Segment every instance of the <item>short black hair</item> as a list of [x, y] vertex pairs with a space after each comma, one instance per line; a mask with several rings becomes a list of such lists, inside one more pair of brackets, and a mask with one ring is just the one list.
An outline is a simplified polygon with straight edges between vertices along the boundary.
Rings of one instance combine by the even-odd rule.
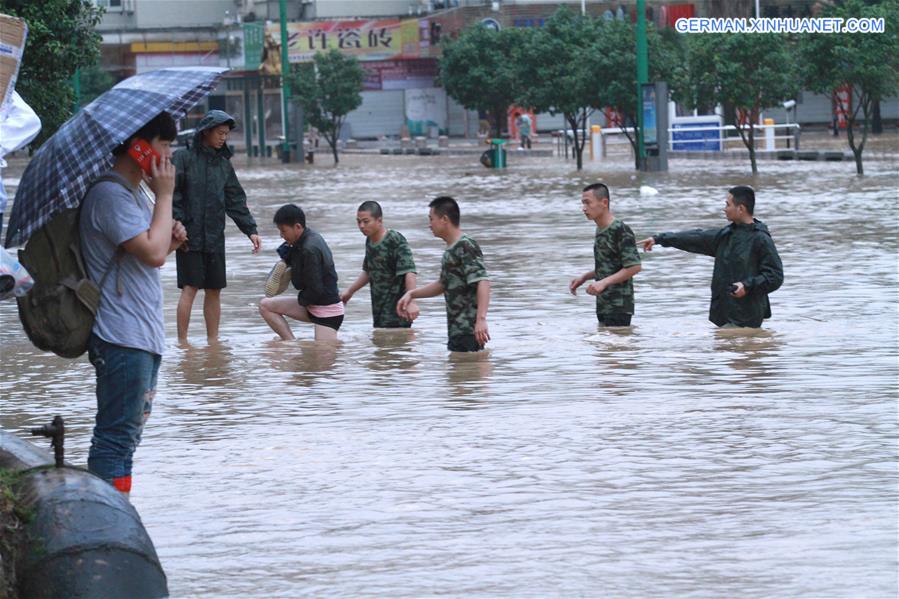
[[382, 218], [382, 211], [381, 207], [378, 202], [370, 200], [362, 203], [358, 208], [357, 212], [369, 212], [373, 218]]
[[455, 227], [460, 226], [461, 218], [459, 206], [455, 199], [449, 196], [440, 196], [429, 202], [429, 208], [433, 208], [436, 215], [441, 217], [446, 216]]
[[728, 192], [733, 198], [734, 205], [743, 205], [750, 216], [754, 213], [755, 193], [753, 188], [749, 186], [736, 186], [729, 189]]
[[304, 211], [298, 206], [294, 204], [287, 204], [280, 207], [276, 212], [273, 219], [274, 225], [285, 225], [292, 226], [298, 224], [302, 225], [305, 229], [306, 225], [306, 220]]
[[586, 187], [581, 191], [585, 193], [589, 191], [593, 193], [594, 197], [598, 199], [602, 199], [604, 198], [610, 200], [610, 190], [606, 184], [597, 182], [586, 186]]
[[117, 156], [125, 153], [130, 145], [127, 142], [134, 138], [140, 138], [150, 142], [155, 138], [165, 141], [174, 141], [177, 136], [177, 124], [173, 117], [167, 112], [163, 111], [158, 114], [141, 128], [113, 150], [113, 154]]

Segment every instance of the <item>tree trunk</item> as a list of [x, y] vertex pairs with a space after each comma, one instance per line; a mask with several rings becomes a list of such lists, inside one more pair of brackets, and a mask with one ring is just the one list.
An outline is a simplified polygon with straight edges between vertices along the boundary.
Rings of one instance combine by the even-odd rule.
[[337, 146], [340, 134], [340, 130], [342, 126], [341, 120], [332, 118], [332, 137], [328, 138], [329, 143], [331, 146], [334, 159], [335, 165], [339, 164], [339, 159]]
[[749, 149], [752, 173], [754, 175], [758, 174], [758, 171], [756, 157], [756, 153], [754, 145], [755, 138], [754, 137], [754, 126], [751, 125], [750, 128], [748, 149]]
[[504, 117], [507, 111], [506, 109], [507, 107], [503, 105], [498, 105], [494, 107], [494, 137], [501, 138], [502, 134], [502, 126]]
[[749, 152], [751, 167], [753, 175], [758, 174], [757, 164], [755, 150], [755, 123], [758, 120], [760, 109], [757, 104], [749, 113], [749, 132], [748, 137], [743, 133], [744, 129], [737, 117], [738, 111], [735, 107], [734, 112], [734, 118], [733, 122], [745, 146]]
[[[872, 98], [863, 92], [859, 96], [858, 107], [850, 114], [847, 120], [847, 136], [849, 144], [855, 158], [857, 174], [862, 176], [864, 173], [862, 155], [865, 144], [867, 139], [869, 118], [871, 114], [872, 106]], [[862, 139], [861, 143], [857, 147], [855, 143], [854, 129], [857, 121], [857, 115], [861, 108], [863, 118]]]
[[574, 114], [566, 113], [565, 118], [566, 120], [572, 128], [573, 136], [573, 149], [576, 159], [577, 170], [580, 171], [583, 167], [583, 141], [579, 133], [577, 113]]
[[872, 102], [872, 125], [871, 130], [872, 134], [883, 134], [883, 127], [881, 113], [881, 104], [880, 99], [874, 99]]

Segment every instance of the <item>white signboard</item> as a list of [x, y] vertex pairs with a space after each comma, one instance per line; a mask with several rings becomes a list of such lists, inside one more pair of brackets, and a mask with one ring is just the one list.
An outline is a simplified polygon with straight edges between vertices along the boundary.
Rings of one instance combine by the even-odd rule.
[[418, 89], [405, 89], [405, 109], [407, 125], [411, 136], [429, 136], [434, 137], [447, 130], [447, 98], [445, 90], [441, 88], [422, 88]]

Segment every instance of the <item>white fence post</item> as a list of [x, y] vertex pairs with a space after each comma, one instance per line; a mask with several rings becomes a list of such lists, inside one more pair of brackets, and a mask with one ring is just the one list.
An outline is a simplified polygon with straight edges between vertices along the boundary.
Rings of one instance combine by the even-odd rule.
[[765, 150], [769, 151], [773, 151], [776, 149], [775, 140], [775, 134], [774, 119], [766, 118], [764, 122]]

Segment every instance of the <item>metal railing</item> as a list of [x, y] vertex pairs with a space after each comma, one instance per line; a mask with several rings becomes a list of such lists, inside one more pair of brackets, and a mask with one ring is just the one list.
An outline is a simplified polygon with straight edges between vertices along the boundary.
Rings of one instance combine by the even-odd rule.
[[[731, 125], [722, 126], [682, 127], [672, 127], [668, 129], [669, 137], [669, 152], [688, 151], [703, 151], [703, 146], [710, 143], [720, 143], [720, 151], [725, 151], [729, 149], [745, 149], [745, 145], [739, 134], [738, 127]], [[784, 141], [787, 149], [799, 150], [801, 128], [799, 124], [793, 123], [754, 125], [756, 150], [776, 150], [779, 141]], [[720, 134], [716, 137], [709, 137], [698, 139], [674, 139], [674, 133], [697, 132], [716, 131]], [[727, 148], [728, 144], [739, 143], [738, 148]], [[786, 132], [781, 135], [776, 134], [778, 129], [782, 129]], [[745, 131], [750, 128], [748, 124], [739, 128]], [[696, 149], [688, 147], [694, 145]]]
[[[721, 151], [746, 149], [736, 126], [729, 125], [722, 126], [674, 127], [668, 129], [668, 152], [695, 151], [707, 151], [708, 144], [718, 144], [718, 149], [713, 151]], [[799, 150], [801, 126], [795, 123], [780, 123], [782, 124], [754, 125], [756, 131], [754, 140], [757, 151], [775, 151], [780, 148]], [[622, 146], [627, 148], [629, 154], [633, 157], [633, 147], [625, 132], [632, 137], [635, 131], [634, 127], [609, 127], [600, 129], [598, 139], [594, 139], [592, 132], [579, 131], [579, 135], [584, 132], [588, 136], [585, 146], [591, 160], [606, 158], [610, 146]], [[559, 157], [569, 158], [569, 154], [574, 157], [573, 147], [569, 153], [569, 147], [573, 141], [573, 131], [568, 128], [551, 132], [556, 141], [556, 152]], [[706, 131], [718, 132], [717, 136], [706, 137], [698, 139], [674, 139], [674, 133], [701, 132]], [[741, 127], [745, 132], [750, 126], [746, 125]], [[778, 130], [783, 130], [783, 134], [778, 134]]]

